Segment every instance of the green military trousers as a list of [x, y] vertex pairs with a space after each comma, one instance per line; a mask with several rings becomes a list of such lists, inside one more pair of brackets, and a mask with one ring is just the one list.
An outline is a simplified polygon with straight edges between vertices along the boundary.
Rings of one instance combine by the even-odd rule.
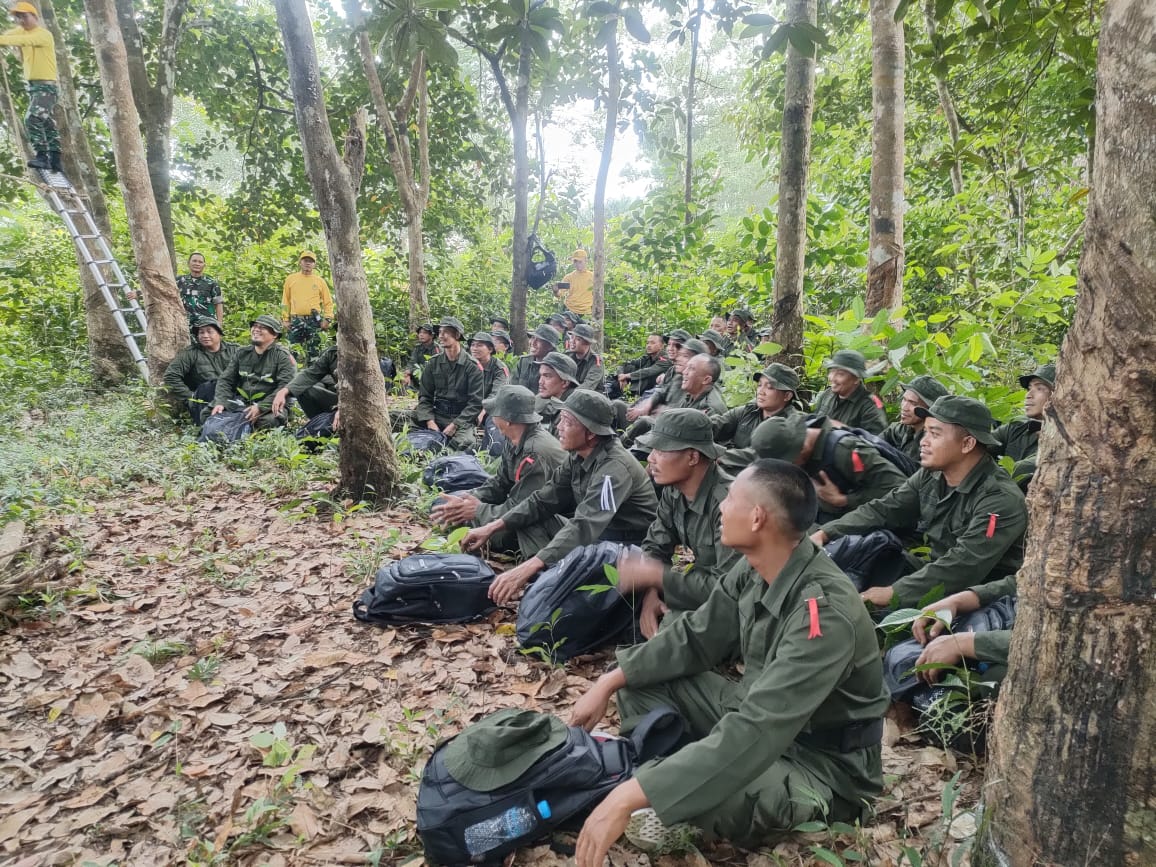
[[[832, 764], [822, 753], [794, 743], [772, 766], [722, 803], [688, 821], [711, 838], [724, 838], [746, 847], [764, 844], [802, 822], [821, 819], [852, 822], [861, 817], [862, 805], [840, 798], [828, 781], [833, 776], [823, 771]], [[663, 705], [676, 708], [687, 723], [691, 737], [697, 740], [707, 736], [724, 715], [739, 710], [743, 699], [741, 685], [715, 672], [706, 672], [643, 688], [626, 687], [618, 691], [616, 699], [622, 722], [622, 733], [629, 733], [650, 710]], [[879, 762], [880, 746], [859, 751], [867, 757], [873, 751], [875, 765]]]
[[[517, 552], [520, 560], [527, 560], [535, 556], [546, 547], [556, 534], [563, 526], [566, 519], [552, 515], [534, 524], [514, 530], [504, 530], [491, 537], [490, 544], [492, 550]], [[471, 526], [478, 527], [497, 519], [509, 509], [509, 504], [496, 504], [480, 503]]]

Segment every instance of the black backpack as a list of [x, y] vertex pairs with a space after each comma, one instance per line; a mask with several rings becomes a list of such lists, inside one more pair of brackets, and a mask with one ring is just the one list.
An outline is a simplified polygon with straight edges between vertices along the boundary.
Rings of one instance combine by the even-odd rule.
[[403, 450], [411, 452], [427, 451], [436, 454], [442, 451], [448, 443], [448, 439], [441, 431], [435, 431], [424, 428], [413, 428], [406, 433], [406, 444]]
[[198, 441], [202, 443], [216, 443], [220, 445], [227, 445], [245, 438], [253, 432], [252, 424], [245, 419], [244, 410], [231, 410], [206, 417]]
[[[613, 542], [600, 542], [577, 548], [536, 579], [519, 604], [516, 628], [517, 641], [523, 649], [538, 648], [554, 662], [563, 661], [624, 639], [632, 642], [638, 633], [634, 596], [625, 597], [609, 585], [604, 566], [617, 564], [623, 545]], [[606, 590], [579, 590], [586, 585], [606, 587]]]
[[824, 550], [851, 580], [857, 591], [861, 592], [867, 588], [869, 580], [877, 573], [881, 560], [886, 559], [889, 563], [897, 559], [903, 559], [904, 547], [903, 543], [893, 531], [883, 529], [873, 531], [864, 535], [852, 535], [844, 536], [824, 546]]
[[366, 589], [353, 604], [353, 615], [358, 620], [380, 626], [395, 626], [416, 623], [458, 623], [480, 618], [496, 608], [487, 595], [495, 574], [489, 565], [477, 557], [459, 554], [417, 554], [382, 566], [376, 574], [374, 585]]
[[[859, 428], [832, 427], [825, 438], [823, 457], [824, 469], [832, 480], [845, 492], [848, 490], [849, 482], [836, 472], [833, 474], [835, 450], [838, 443], [847, 436], [854, 436], [873, 448], [909, 478], [921, 467], [912, 458], [879, 436]], [[811, 416], [808, 421], [808, 426], [815, 417]]]
[[[558, 829], [574, 829], [615, 786], [632, 776], [641, 763], [670, 754], [683, 743], [684, 722], [675, 710], [662, 706], [648, 713], [627, 738], [591, 734], [576, 725], [568, 727], [567, 740], [532, 764], [515, 782], [488, 792], [470, 789], [457, 782], [444, 766], [444, 749], [449, 740], [439, 744], [423, 771], [417, 801], [417, 827], [424, 846], [426, 861], [433, 865], [499, 864], [506, 855]], [[483, 852], [471, 852], [466, 841], [466, 829], [518, 808], [532, 818], [529, 829]]]
[[312, 417], [295, 432], [295, 437], [299, 439], [322, 438], [330, 438], [335, 436], [334, 423], [336, 415], [336, 410], [332, 410], [318, 413]]
[[554, 278], [557, 272], [557, 266], [555, 254], [541, 245], [536, 235], [531, 235], [528, 241], [528, 257], [526, 275], [526, 282], [529, 287], [535, 289], [542, 288]]
[[452, 493], [474, 489], [489, 481], [491, 477], [484, 469], [475, 456], [464, 454], [451, 454], [435, 458], [423, 471], [423, 481], [428, 486], [437, 488], [443, 492]]

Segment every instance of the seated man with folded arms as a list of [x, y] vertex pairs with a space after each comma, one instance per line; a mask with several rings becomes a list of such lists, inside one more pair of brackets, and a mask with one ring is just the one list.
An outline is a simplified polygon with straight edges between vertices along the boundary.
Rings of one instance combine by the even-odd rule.
[[776, 416], [788, 417], [798, 412], [794, 404], [799, 386], [799, 375], [792, 369], [780, 363], [773, 363], [764, 370], [752, 375], [757, 385], [755, 399], [749, 403], [729, 410], [712, 418], [715, 442], [730, 448], [748, 448], [754, 431], [763, 421]]
[[656, 513], [657, 499], [652, 482], [638, 461], [624, 449], [611, 427], [615, 411], [606, 395], [586, 389], [576, 389], [567, 401], [561, 415], [558, 440], [569, 456], [544, 486], [505, 514], [471, 531], [462, 541], [463, 550], [478, 549], [497, 533], [506, 529], [517, 531], [559, 516], [573, 515], [536, 555], [498, 577], [490, 587], [490, 598], [500, 605], [511, 601], [532, 577], [565, 557], [572, 549], [599, 541], [642, 542]]
[[[673, 409], [658, 416], [651, 432], [640, 439], [639, 444], [650, 449], [648, 461], [651, 478], [661, 487], [657, 514], [641, 546], [644, 557], [626, 553], [619, 563], [619, 592], [644, 593], [639, 627], [647, 639], [656, 634], [660, 620], [668, 611], [692, 611], [704, 603], [714, 587], [739, 559], [739, 553], [720, 544], [718, 510], [732, 482], [714, 463], [723, 450], [713, 442], [709, 418], [701, 412], [689, 409]], [[672, 564], [677, 546], [690, 550], [695, 560], [688, 568], [677, 568]]]
[[[605, 716], [609, 700], [615, 697], [624, 732], [630, 732], [650, 710], [662, 705], [675, 707], [687, 722], [692, 741], [667, 758], [648, 763], [608, 794], [584, 822], [577, 843], [577, 867], [600, 867], [610, 847], [624, 831], [631, 842], [652, 851], [685, 834], [675, 823], [689, 823], [710, 838], [724, 838], [743, 846], [758, 846], [808, 820], [855, 822], [882, 787], [881, 738], [888, 701], [873, 623], [846, 576], [805, 534], [816, 516], [817, 503], [812, 483], [800, 469], [780, 461], [759, 461], [738, 475], [720, 509], [722, 543], [745, 555], [697, 610], [663, 628], [646, 643], [617, 651], [618, 668], [602, 675], [574, 707], [570, 723], [593, 729]], [[713, 669], [736, 658], [743, 662], [741, 680], [731, 680]]]
[[870, 587], [862, 593], [864, 600], [880, 607], [914, 607], [926, 604], [926, 597], [939, 598], [1016, 573], [1021, 564], [1027, 517], [1024, 495], [989, 453], [999, 445], [992, 432], [993, 419], [986, 405], [972, 398], [949, 395], [938, 398], [930, 408], [916, 410], [925, 420], [925, 432], [921, 447], [921, 469], [892, 492], [822, 526], [811, 538], [820, 545], [847, 535], [867, 533], [876, 529], [888, 529], [901, 536], [918, 529], [925, 534], [930, 548], [930, 562], [888, 586]]
[[672, 364], [666, 353], [666, 341], [661, 334], [654, 332], [647, 336], [644, 355], [620, 365], [618, 374], [606, 377], [606, 388], [608, 396], [615, 398], [621, 397], [624, 389], [629, 388], [633, 395], [638, 396], [655, 387], [658, 377], [671, 368]]
[[947, 390], [938, 380], [928, 375], [919, 375], [907, 383], [900, 383], [904, 390], [901, 399], [899, 420], [889, 425], [880, 436], [887, 442], [902, 451], [918, 463], [920, 457], [920, 444], [924, 435], [924, 418], [915, 413], [917, 408], [927, 409], [937, 398], [949, 394]]

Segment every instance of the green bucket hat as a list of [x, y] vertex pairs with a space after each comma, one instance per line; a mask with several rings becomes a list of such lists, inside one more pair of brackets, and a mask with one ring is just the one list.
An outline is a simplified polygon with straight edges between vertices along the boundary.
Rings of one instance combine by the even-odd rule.
[[489, 345], [492, 351], [497, 349], [496, 348], [491, 332], [481, 331], [475, 333], [471, 339], [471, 343], [476, 342], [481, 342]]
[[561, 339], [561, 333], [549, 324], [544, 324], [537, 327], [533, 332], [529, 332], [530, 335], [538, 338], [544, 341], [550, 345], [556, 348]]
[[921, 375], [914, 378], [909, 382], [900, 384], [904, 391], [911, 390], [930, 407], [938, 398], [949, 395], [947, 388], [935, 378], [929, 375]]
[[986, 405], [973, 398], [951, 395], [946, 395], [939, 398], [928, 408], [917, 407], [914, 412], [921, 418], [934, 418], [940, 421], [962, 427], [980, 443], [989, 447], [995, 447], [1000, 444], [992, 432], [995, 423], [991, 413]]
[[466, 330], [464, 324], [457, 318], [452, 316], [442, 317], [438, 324], [439, 328], [445, 327], [455, 329], [458, 339], [461, 340], [466, 334]]
[[512, 384], [500, 387], [491, 397], [483, 401], [483, 407], [490, 416], [501, 418], [513, 424], [530, 424], [539, 422], [543, 419], [535, 410], [535, 395], [524, 386]]
[[830, 359], [824, 362], [824, 370], [839, 369], [847, 371], [862, 380], [866, 375], [866, 360], [863, 354], [855, 350], [843, 349], [835, 352]]
[[708, 354], [708, 350], [706, 346], [702, 341], [695, 338], [691, 338], [685, 341], [684, 341], [681, 348], [692, 351], [695, 354]]
[[718, 351], [723, 351], [726, 347], [726, 339], [716, 331], [712, 329], [708, 329], [700, 335], [700, 339], [705, 343], [712, 343]]
[[547, 354], [538, 364], [550, 367], [563, 379], [575, 385], [579, 385], [577, 378], [577, 363], [567, 355], [555, 351]]
[[615, 419], [615, 411], [608, 397], [601, 393], [586, 389], [578, 389], [567, 398], [563, 410], [570, 413], [590, 432], [597, 435], [612, 435], [614, 431], [612, 425]]
[[497, 316], [493, 316], [490, 320], [492, 324], [493, 322], [499, 323], [503, 326], [503, 330], [507, 332], [509, 331], [511, 326], [509, 320], [503, 317]]
[[764, 378], [768, 380], [773, 388], [784, 391], [788, 391], [797, 394], [800, 381], [797, 373], [789, 367], [780, 363], [772, 363], [764, 370], [753, 374], [752, 379], [757, 383]]
[[753, 432], [750, 445], [756, 452], [759, 458], [769, 458], [782, 460], [793, 463], [801, 451], [805, 441], [807, 425], [807, 417], [800, 412], [788, 417], [774, 416], [758, 425]]
[[552, 326], [556, 326], [565, 329], [567, 321], [565, 317], [560, 314], [553, 314], [547, 318], [546, 323]]
[[754, 317], [750, 310], [744, 308], [740, 308], [731, 312], [730, 317], [738, 319], [748, 325], [754, 321]]
[[414, 328], [415, 333], [425, 331], [432, 335], [436, 335], [436, 330], [432, 323], [425, 322], [418, 325]]
[[257, 325], [267, 328], [280, 337], [283, 331], [282, 321], [271, 315], [263, 313], [250, 322], [250, 327]]
[[221, 325], [214, 317], [205, 315], [199, 315], [194, 318], [190, 327], [190, 331], [195, 334], [201, 327], [212, 327], [216, 329], [219, 334], [223, 336], [223, 331]]
[[597, 339], [595, 331], [589, 324], [579, 323], [572, 328], [571, 332], [572, 336], [579, 338], [589, 344], [595, 343]]
[[712, 425], [708, 416], [699, 410], [684, 408], [668, 410], [658, 415], [650, 432], [640, 437], [637, 441], [639, 445], [649, 449], [663, 451], [680, 451], [686, 449], [695, 449], [713, 461], [724, 453], [725, 449], [714, 442]]
[[1054, 363], [1048, 363], [1040, 366], [1031, 374], [1023, 375], [1019, 377], [1019, 384], [1025, 389], [1030, 387], [1030, 384], [1033, 379], [1039, 379], [1046, 383], [1052, 390], [1055, 387], [1056, 367]]
[[490, 333], [495, 340], [500, 339], [504, 341], [508, 345], [512, 345], [512, 338], [509, 332], [501, 329], [493, 329]]
[[560, 746], [567, 740], [568, 730], [563, 721], [552, 715], [529, 710], [507, 708], [486, 716], [444, 745], [442, 757], [446, 770], [459, 784], [476, 791], [488, 792], [512, 783], [543, 756]]
[[684, 343], [692, 338], [692, 335], [684, 329], [678, 328], [671, 331], [667, 336], [667, 341], [677, 341], [680, 343]]

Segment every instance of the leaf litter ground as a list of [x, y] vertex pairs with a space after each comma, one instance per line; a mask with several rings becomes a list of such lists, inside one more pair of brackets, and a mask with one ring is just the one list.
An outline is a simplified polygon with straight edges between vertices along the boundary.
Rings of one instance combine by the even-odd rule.
[[[417, 780], [434, 743], [489, 711], [513, 705], [566, 714], [573, 702], [609, 663], [609, 654], [590, 656], [556, 669], [516, 653], [511, 613], [498, 611], [486, 622], [451, 627], [378, 630], [353, 621], [350, 605], [381, 559], [407, 555], [429, 534], [409, 507], [336, 516], [300, 508], [302, 493], [277, 496], [220, 482], [173, 500], [172, 490], [156, 484], [94, 502], [79, 515], [44, 516], [39, 525], [65, 536], [84, 552], [69, 599], [48, 599], [0, 633], [0, 863], [32, 867], [53, 864], [303, 864], [422, 863], [414, 825]], [[840, 863], [832, 853], [875, 865], [901, 864], [904, 845], [956, 864], [975, 828], [970, 813], [982, 779], [972, 762], [921, 744], [889, 721], [884, 757], [887, 786], [876, 821], [854, 835], [825, 832], [791, 835], [775, 846], [755, 853], [720, 844], [652, 859], [663, 865]], [[541, 845], [517, 854], [513, 864], [572, 864], [566, 855]], [[943, 816], [941, 796], [958, 763], [963, 785], [952, 816]], [[611, 851], [614, 865], [647, 865], [651, 859], [624, 846]]]

